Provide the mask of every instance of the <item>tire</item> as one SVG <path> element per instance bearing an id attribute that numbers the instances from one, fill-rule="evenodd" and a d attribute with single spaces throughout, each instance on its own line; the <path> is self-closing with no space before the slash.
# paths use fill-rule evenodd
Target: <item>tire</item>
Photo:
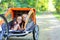
<path id="1" fill-rule="evenodd" d="M 39 30 L 38 25 L 36 25 L 33 31 L 33 38 L 34 40 L 38 40 L 39 36 Z"/>
<path id="2" fill-rule="evenodd" d="M 6 29 L 7 31 L 6 32 L 8 36 L 8 23 L 6 19 L 3 15 L 0 15 L 1 18 L 3 18 L 6 24 Z M 1 40 L 3 40 L 4 37 L 4 40 L 8 40 L 8 37 L 6 36 L 4 36 L 4 31 L 3 30 L 4 28 L 2 26 L 2 31 L 1 35 L 2 33 Z"/>

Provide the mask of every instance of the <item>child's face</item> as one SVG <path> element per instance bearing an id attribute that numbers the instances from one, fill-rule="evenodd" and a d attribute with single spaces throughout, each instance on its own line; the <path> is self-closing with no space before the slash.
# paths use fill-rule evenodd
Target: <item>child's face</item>
<path id="1" fill-rule="evenodd" d="M 23 14 L 22 17 L 23 17 L 23 21 L 25 21 L 27 17 L 27 14 Z"/>
<path id="2" fill-rule="evenodd" d="M 17 22 L 20 24 L 22 21 L 22 17 L 20 16 L 18 17 L 17 18 Z"/>

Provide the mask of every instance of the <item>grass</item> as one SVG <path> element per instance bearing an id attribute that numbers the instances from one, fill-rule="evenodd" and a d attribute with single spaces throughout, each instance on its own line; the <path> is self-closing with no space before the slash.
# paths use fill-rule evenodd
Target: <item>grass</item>
<path id="1" fill-rule="evenodd" d="M 53 15 L 59 20 L 60 20 L 60 13 L 54 12 L 53 11 Z"/>

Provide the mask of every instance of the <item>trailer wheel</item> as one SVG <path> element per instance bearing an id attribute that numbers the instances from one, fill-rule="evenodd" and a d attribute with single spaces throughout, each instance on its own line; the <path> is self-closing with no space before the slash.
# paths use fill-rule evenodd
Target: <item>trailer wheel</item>
<path id="1" fill-rule="evenodd" d="M 38 25 L 36 25 L 33 31 L 33 38 L 34 40 L 38 40 L 39 36 L 39 30 Z"/>
<path id="2" fill-rule="evenodd" d="M 6 25 L 6 27 L 2 24 L 4 27 L 2 27 L 1 38 L 1 40 L 3 40 L 4 37 L 4 40 L 8 40 L 8 35 L 7 37 L 8 33 L 8 23 L 6 19 L 3 15 L 0 15 L 0 19 L 1 17 L 4 21 Z M 2 30 L 5 29 L 6 28 L 6 30 Z M 3 35 L 6 34 L 6 36 Z"/>

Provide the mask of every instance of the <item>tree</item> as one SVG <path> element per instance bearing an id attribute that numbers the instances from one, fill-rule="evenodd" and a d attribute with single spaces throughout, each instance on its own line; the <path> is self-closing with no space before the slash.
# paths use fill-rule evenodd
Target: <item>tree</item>
<path id="1" fill-rule="evenodd" d="M 56 0 L 56 5 L 55 5 L 57 13 L 60 13 L 60 0 Z"/>
<path id="2" fill-rule="evenodd" d="M 48 0 L 2 0 L 0 4 L 0 13 L 5 12 L 8 8 L 19 7 L 26 8 L 24 7 L 29 8 L 35 8 L 37 11 L 38 12 L 47 10 L 48 6 Z"/>

